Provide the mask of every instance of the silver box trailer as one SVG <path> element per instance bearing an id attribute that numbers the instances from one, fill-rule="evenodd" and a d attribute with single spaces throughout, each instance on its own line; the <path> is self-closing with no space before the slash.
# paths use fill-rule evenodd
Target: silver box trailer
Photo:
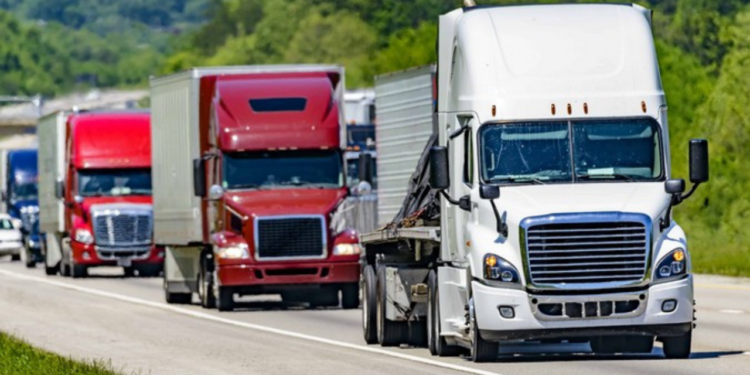
<path id="1" fill-rule="evenodd" d="M 38 154 L 38 194 L 40 212 L 39 221 L 40 233 L 45 234 L 46 240 L 43 247 L 46 266 L 52 272 L 60 260 L 60 252 L 57 245 L 59 241 L 52 241 L 52 236 L 65 230 L 64 221 L 64 208 L 63 201 L 58 198 L 58 186 L 64 177 L 65 169 L 65 140 L 66 122 L 70 112 L 60 111 L 41 118 L 37 126 L 37 133 L 39 145 Z"/>
<path id="2" fill-rule="evenodd" d="M 378 184 L 378 226 L 389 223 L 400 210 L 408 188 L 409 178 L 413 174 L 427 142 L 435 129 L 433 124 L 434 102 L 434 83 L 435 65 L 417 68 L 379 76 L 375 80 L 375 88 L 377 101 L 376 112 L 377 124 L 376 128 Z"/>

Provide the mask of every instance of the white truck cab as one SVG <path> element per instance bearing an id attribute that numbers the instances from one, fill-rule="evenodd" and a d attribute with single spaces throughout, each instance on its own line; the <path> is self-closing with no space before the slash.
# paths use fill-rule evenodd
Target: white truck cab
<path id="1" fill-rule="evenodd" d="M 439 221 L 420 220 L 413 229 L 396 222 L 386 231 L 363 236 L 366 249 L 364 276 L 366 290 L 368 267 L 383 268 L 384 287 L 375 280 L 376 308 L 380 290 L 384 290 L 384 316 L 406 324 L 399 335 L 413 338 L 424 330 L 433 355 L 456 354 L 458 345 L 469 349 L 474 361 L 494 360 L 502 342 L 539 340 L 588 341 L 595 353 L 651 352 L 655 338 L 663 342 L 666 357 L 681 358 L 689 357 L 694 305 L 690 259 L 685 233 L 671 217 L 671 208 L 689 196 L 698 184 L 708 181 L 707 141 L 694 139 L 690 144 L 691 192 L 684 194 L 685 181 L 671 179 L 667 111 L 650 24 L 650 11 L 636 5 L 576 4 L 461 8 L 439 17 L 436 125 L 437 142 L 429 151 L 430 188 L 439 198 Z M 388 255 L 405 245 L 418 254 L 406 261 Z M 389 324 L 375 321 L 374 330 L 387 339 Z M 420 313 L 427 324 L 419 328 Z M 406 296 L 410 303 L 397 306 Z"/>

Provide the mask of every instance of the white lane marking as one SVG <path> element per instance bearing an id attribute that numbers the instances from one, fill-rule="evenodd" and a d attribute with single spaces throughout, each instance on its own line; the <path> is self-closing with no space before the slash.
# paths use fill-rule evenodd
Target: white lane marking
<path id="1" fill-rule="evenodd" d="M 750 352 L 745 352 L 742 354 L 749 356 L 750 356 Z"/>
<path id="2" fill-rule="evenodd" d="M 43 277 L 31 276 L 0 269 L 0 274 L 16 278 L 39 282 L 81 292 L 139 305 L 160 309 L 192 317 L 240 327 L 279 335 L 294 338 L 360 351 L 378 354 L 451 370 L 478 375 L 502 375 L 497 373 L 458 365 L 381 349 L 374 347 L 353 344 L 295 332 L 249 323 L 228 319 L 205 313 L 162 303 L 154 302 L 138 298 L 98 290 L 49 279 Z"/>
<path id="3" fill-rule="evenodd" d="M 726 310 L 719 310 L 720 313 L 735 314 L 742 314 L 745 312 L 741 310 L 724 309 Z"/>

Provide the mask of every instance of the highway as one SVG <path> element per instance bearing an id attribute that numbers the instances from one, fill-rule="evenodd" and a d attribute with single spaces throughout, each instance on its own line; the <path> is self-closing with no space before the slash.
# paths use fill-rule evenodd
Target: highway
<path id="1" fill-rule="evenodd" d="M 165 305 L 160 278 L 122 278 L 120 269 L 96 269 L 92 278 L 78 280 L 44 276 L 41 269 L 29 270 L 4 258 L 0 261 L 0 331 L 11 333 L 39 347 L 74 358 L 108 360 L 116 368 L 127 374 L 364 374 L 501 374 L 505 375 L 546 374 L 596 375 L 609 374 L 750 374 L 750 281 L 698 275 L 696 282 L 698 328 L 694 333 L 693 354 L 690 360 L 664 360 L 658 344 L 651 355 L 597 356 L 587 353 L 589 345 L 519 345 L 503 348 L 496 363 L 474 364 L 463 358 L 432 358 L 425 348 L 383 348 L 365 345 L 362 338 L 359 310 L 310 310 L 300 306 L 286 306 L 273 297 L 247 299 L 236 312 L 226 313 L 202 309 L 199 305 L 185 306 Z M 509 351 L 524 353 L 519 355 L 503 354 Z"/>

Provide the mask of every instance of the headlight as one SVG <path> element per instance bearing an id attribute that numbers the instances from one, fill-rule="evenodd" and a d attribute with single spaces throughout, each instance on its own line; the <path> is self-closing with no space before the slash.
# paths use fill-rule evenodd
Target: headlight
<path id="1" fill-rule="evenodd" d="M 667 279 L 684 275 L 687 271 L 687 254 L 685 250 L 681 248 L 679 248 L 672 251 L 659 262 L 655 272 L 656 274 L 655 280 Z"/>
<path id="2" fill-rule="evenodd" d="M 487 254 L 484 258 L 484 279 L 513 283 L 521 282 L 518 271 L 508 261 L 493 254 Z"/>
<path id="3" fill-rule="evenodd" d="M 218 247 L 216 252 L 218 257 L 224 259 L 245 259 L 249 258 L 249 253 L 247 244 L 238 244 L 238 245 L 226 247 Z"/>
<path id="4" fill-rule="evenodd" d="M 90 231 L 86 229 L 78 229 L 75 233 L 75 241 L 85 244 L 91 244 L 95 241 Z"/>
<path id="5" fill-rule="evenodd" d="M 359 244 L 339 244 L 334 247 L 333 254 L 338 256 L 353 255 L 359 255 L 361 252 L 361 248 Z"/>

